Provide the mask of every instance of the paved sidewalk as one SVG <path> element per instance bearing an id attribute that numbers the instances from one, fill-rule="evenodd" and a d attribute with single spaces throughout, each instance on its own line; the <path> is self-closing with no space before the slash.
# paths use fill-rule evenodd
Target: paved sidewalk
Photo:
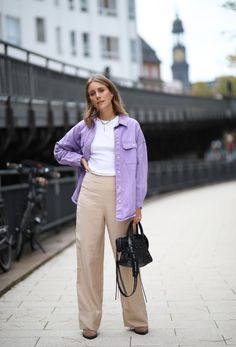
<path id="1" fill-rule="evenodd" d="M 67 226 L 62 229 L 61 228 L 56 232 L 49 231 L 49 236 L 45 234 L 45 237 L 40 240 L 41 245 L 45 248 L 46 253 L 44 253 L 39 249 L 33 252 L 32 252 L 30 248 L 28 243 L 25 247 L 22 257 L 19 261 L 14 260 L 15 255 L 13 251 L 13 260 L 12 265 L 10 271 L 5 273 L 1 270 L 0 277 L 0 297 L 11 288 L 30 274 L 43 264 L 61 252 L 70 245 L 74 243 L 75 237 L 75 232 L 74 223 L 67 223 Z"/>
<path id="2" fill-rule="evenodd" d="M 51 347 L 94 346 L 107 347 L 149 346 L 174 347 L 181 346 L 209 347 L 236 346 L 236 181 L 150 199 L 145 205 L 143 222 L 144 230 L 148 234 L 151 246 L 151 252 L 155 261 L 143 269 L 143 280 L 148 300 L 148 308 L 150 324 L 150 333 L 145 336 L 138 336 L 123 327 L 119 301 L 114 301 L 115 285 L 115 269 L 110 248 L 107 243 L 105 258 L 104 313 L 98 338 L 90 341 L 82 338 L 78 326 L 75 282 L 76 278 L 76 261 L 74 244 L 48 262 L 10 290 L 0 298 L 0 347 Z"/>

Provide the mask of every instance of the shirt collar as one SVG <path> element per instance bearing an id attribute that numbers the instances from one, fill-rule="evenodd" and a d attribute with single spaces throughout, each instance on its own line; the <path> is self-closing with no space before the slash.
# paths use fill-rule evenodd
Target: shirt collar
<path id="1" fill-rule="evenodd" d="M 128 120 L 129 117 L 126 115 L 120 115 L 119 114 L 118 125 L 122 125 L 127 126 Z"/>

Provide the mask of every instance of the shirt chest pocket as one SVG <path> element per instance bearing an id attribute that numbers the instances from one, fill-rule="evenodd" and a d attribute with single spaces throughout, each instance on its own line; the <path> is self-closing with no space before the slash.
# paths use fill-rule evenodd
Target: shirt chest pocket
<path id="1" fill-rule="evenodd" d="M 136 164 L 137 160 L 137 144 L 134 142 L 128 141 L 126 141 L 122 143 L 122 147 L 123 151 L 124 159 L 127 164 Z"/>

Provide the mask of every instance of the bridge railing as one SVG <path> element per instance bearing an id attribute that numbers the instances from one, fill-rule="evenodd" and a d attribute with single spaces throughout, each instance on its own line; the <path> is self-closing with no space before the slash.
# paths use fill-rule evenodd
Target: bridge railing
<path id="1" fill-rule="evenodd" d="M 19 98 L 28 100 L 37 99 L 46 101 L 58 101 L 63 103 L 72 102 L 80 103 L 84 102 L 85 98 L 84 92 L 86 79 L 90 76 L 95 73 L 95 71 L 59 61 L 19 47 L 0 40 L 0 96 L 13 98 L 14 99 Z M 189 95 L 176 95 L 145 90 L 140 82 L 111 76 L 115 83 L 117 83 L 127 109 L 132 114 L 138 114 L 140 119 L 144 122 L 163 121 L 197 121 L 203 119 L 217 119 L 236 116 L 236 106 L 228 100 L 198 97 L 194 97 Z"/>
<path id="2" fill-rule="evenodd" d="M 204 185 L 236 179 L 236 161 L 216 161 L 194 160 L 173 160 L 169 161 L 149 162 L 148 196 L 180 189 L 184 189 Z"/>
<path id="3" fill-rule="evenodd" d="M 149 162 L 148 192 L 147 196 L 155 195 L 176 190 L 183 189 L 236 179 L 236 161 L 229 162 L 225 161 L 176 160 L 174 161 Z M 42 230 L 47 231 L 54 229 L 67 222 L 75 219 L 75 213 L 76 207 L 71 200 L 71 196 L 75 188 L 76 180 L 76 170 L 66 167 L 57 168 L 63 176 L 59 179 L 54 179 L 49 181 L 48 191 L 46 197 L 47 223 Z M 15 229 L 18 225 L 25 205 L 28 189 L 27 179 L 22 182 L 18 175 L 10 170 L 0 170 L 0 197 L 3 197 L 10 228 L 14 235 Z"/>

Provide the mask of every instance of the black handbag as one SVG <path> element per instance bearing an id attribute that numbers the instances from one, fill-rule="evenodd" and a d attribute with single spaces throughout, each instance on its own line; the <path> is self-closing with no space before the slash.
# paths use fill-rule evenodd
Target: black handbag
<path id="1" fill-rule="evenodd" d="M 143 231 L 141 223 L 135 224 L 131 221 L 128 227 L 127 234 L 125 237 L 121 237 L 116 239 L 116 282 L 121 294 L 126 297 L 133 295 L 137 287 L 139 271 L 139 268 L 144 266 L 148 264 L 153 260 L 150 254 L 149 249 L 149 243 L 147 238 Z M 120 271 L 120 266 L 123 266 L 132 268 L 132 273 L 134 281 L 133 285 L 133 289 L 130 294 L 128 294 Z M 146 300 L 144 289 L 143 291 Z M 133 230 L 135 225 L 135 231 Z"/>

